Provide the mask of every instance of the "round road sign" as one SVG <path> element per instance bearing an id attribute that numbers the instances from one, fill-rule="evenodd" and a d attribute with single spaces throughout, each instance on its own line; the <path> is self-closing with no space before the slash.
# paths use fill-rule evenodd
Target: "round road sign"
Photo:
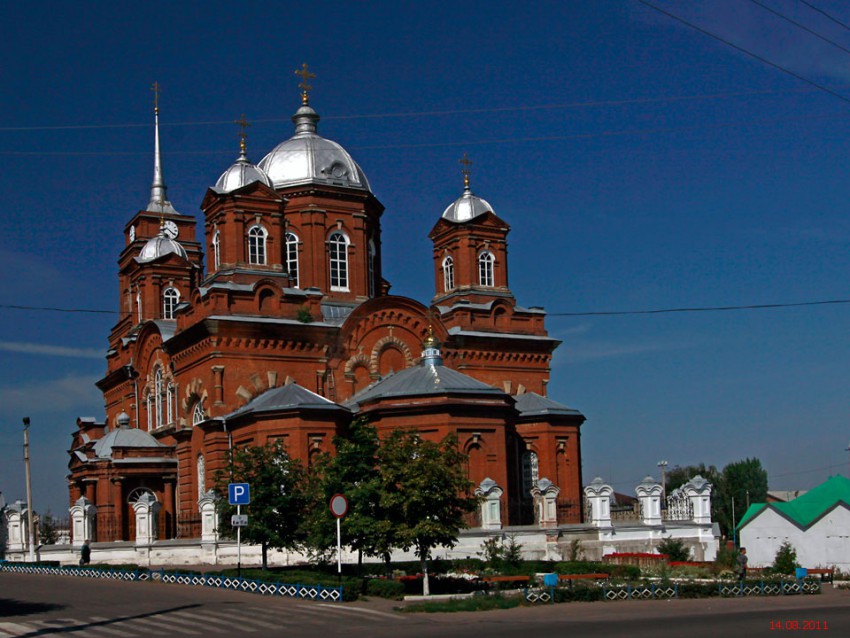
<path id="1" fill-rule="evenodd" d="M 337 518 L 341 518 L 344 517 L 348 509 L 348 502 L 344 495 L 336 494 L 330 499 L 330 510 L 333 516 Z"/>

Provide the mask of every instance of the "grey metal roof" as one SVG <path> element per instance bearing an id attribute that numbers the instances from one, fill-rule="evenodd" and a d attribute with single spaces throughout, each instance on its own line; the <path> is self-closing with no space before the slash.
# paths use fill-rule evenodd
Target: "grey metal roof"
<path id="1" fill-rule="evenodd" d="M 331 324 L 320 321 L 314 321 L 308 324 L 295 319 L 242 315 L 235 316 L 225 315 L 212 315 L 207 319 L 220 321 L 242 323 L 261 323 L 281 325 L 301 325 L 324 326 L 331 326 Z"/>
<path id="2" fill-rule="evenodd" d="M 267 390 L 244 406 L 232 412 L 224 417 L 225 420 L 248 414 L 257 414 L 267 412 L 273 412 L 290 409 L 330 410 L 348 412 L 348 409 L 294 383 Z"/>
<path id="3" fill-rule="evenodd" d="M 93 450 L 97 458 L 112 458 L 112 449 L 116 447 L 125 448 L 162 448 L 166 447 L 158 441 L 150 434 L 138 428 L 119 428 L 111 431 L 94 443 Z"/>
<path id="4" fill-rule="evenodd" d="M 360 304 L 338 304 L 322 303 L 321 308 L 324 320 L 329 323 L 336 325 L 341 325 L 345 320 L 356 308 Z"/>
<path id="5" fill-rule="evenodd" d="M 175 254 L 183 258 L 188 260 L 188 256 L 185 250 L 179 242 L 167 236 L 164 230 L 160 229 L 159 233 L 155 236 L 149 239 L 136 258 L 139 263 L 147 263 L 169 254 Z"/>
<path id="6" fill-rule="evenodd" d="M 299 184 L 320 183 L 350 187 L 371 191 L 367 178 L 360 167 L 342 146 L 317 134 L 317 124 L 320 117 L 309 105 L 302 105 L 292 117 L 295 128 L 295 135 L 279 144 L 258 163 L 259 168 L 265 172 L 272 181 L 276 189 Z"/>
<path id="7" fill-rule="evenodd" d="M 448 333 L 451 335 L 465 336 L 484 337 L 490 339 L 518 339 L 525 340 L 548 341 L 558 342 L 559 340 L 546 336 L 505 333 L 474 331 L 463 330 L 456 326 L 449 328 Z"/>
<path id="8" fill-rule="evenodd" d="M 485 200 L 473 194 L 467 186 L 461 196 L 446 208 L 442 215 L 442 218 L 457 223 L 465 222 L 473 219 L 488 212 L 493 212 L 492 206 Z"/>
<path id="9" fill-rule="evenodd" d="M 155 324 L 159 330 L 163 341 L 166 341 L 173 337 L 176 331 L 176 322 L 172 320 L 154 320 Z"/>
<path id="10" fill-rule="evenodd" d="M 376 398 L 457 394 L 485 394 L 494 396 L 505 395 L 503 391 L 455 370 L 439 365 L 419 365 L 391 374 L 361 390 L 343 404 L 355 411 L 359 411 L 359 405 Z"/>
<path id="11" fill-rule="evenodd" d="M 259 181 L 267 186 L 272 187 L 272 181 L 264 171 L 253 164 L 248 160 L 244 146 L 237 160 L 220 176 L 215 185 L 214 190 L 220 193 L 230 192 L 238 189 L 251 183 Z"/>
<path id="12" fill-rule="evenodd" d="M 516 404 L 515 406 L 521 417 L 527 416 L 550 415 L 554 414 L 565 415 L 582 415 L 579 411 L 545 397 L 533 392 L 527 392 L 516 396 Z"/>

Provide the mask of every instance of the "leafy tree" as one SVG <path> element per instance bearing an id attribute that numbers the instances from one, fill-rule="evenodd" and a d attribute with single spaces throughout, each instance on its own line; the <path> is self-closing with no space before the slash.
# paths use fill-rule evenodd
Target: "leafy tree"
<path id="1" fill-rule="evenodd" d="M 667 537 L 660 542 L 657 547 L 658 552 L 667 555 L 670 562 L 682 562 L 691 560 L 691 550 L 686 547 L 682 539 L 675 539 L 671 537 Z"/>
<path id="2" fill-rule="evenodd" d="M 251 503 L 247 506 L 248 524 L 243 530 L 242 537 L 248 542 L 259 544 L 262 550 L 262 569 L 267 569 L 267 553 L 269 548 L 296 549 L 303 538 L 300 523 L 306 509 L 306 496 L 304 488 L 304 471 L 299 461 L 289 457 L 280 441 L 274 441 L 262 446 L 248 446 L 234 450 L 227 468 L 216 473 L 216 489 L 223 498 L 221 508 L 225 519 L 236 512 L 236 507 L 227 505 L 227 487 L 230 482 L 249 483 L 251 492 Z"/>
<path id="3" fill-rule="evenodd" d="M 712 511 L 714 520 L 719 523 L 722 533 L 728 537 L 732 535 L 734 527 L 746 511 L 748 503 L 765 502 L 767 498 L 768 484 L 768 475 L 757 458 L 749 458 L 731 463 L 724 467 L 712 498 Z"/>
<path id="4" fill-rule="evenodd" d="M 319 556 L 328 555 L 336 543 L 336 533 L 335 522 L 328 509 L 330 498 L 336 494 L 343 494 L 349 502 L 349 509 L 341 524 L 342 543 L 357 551 L 360 563 L 363 555 L 382 557 L 388 564 L 393 547 L 396 545 L 396 527 L 381 506 L 381 478 L 378 466 L 378 451 L 380 444 L 376 429 L 361 417 L 352 423 L 346 437 L 335 437 L 336 456 L 321 456 L 310 473 L 310 484 L 311 504 L 305 523 L 308 546 Z"/>
<path id="5" fill-rule="evenodd" d="M 379 467 L 381 479 L 381 507 L 387 514 L 386 521 L 396 526 L 393 542 L 405 550 L 413 547 L 423 566 L 423 595 L 429 595 L 429 581 L 427 563 L 431 550 L 438 546 L 452 547 L 456 544 L 460 529 L 464 526 L 464 516 L 475 510 L 478 499 L 471 495 L 471 483 L 466 476 L 465 455 L 458 451 L 456 438 L 450 435 L 439 443 L 423 440 L 416 431 L 394 430 L 382 443 L 378 451 Z"/>
<path id="6" fill-rule="evenodd" d="M 38 517 L 38 535 L 40 544 L 44 545 L 55 544 L 58 539 L 59 533 L 57 521 L 48 510 L 44 515 Z"/>
<path id="7" fill-rule="evenodd" d="M 777 551 L 772 567 L 772 571 L 779 574 L 794 574 L 796 568 L 800 566 L 797 560 L 797 553 L 793 546 L 788 541 L 784 541 Z"/>
<path id="8" fill-rule="evenodd" d="M 720 473 L 714 465 L 706 467 L 704 463 L 696 465 L 676 466 L 667 472 L 665 477 L 666 487 L 666 491 L 668 495 L 698 475 L 702 477 L 716 486 Z"/>

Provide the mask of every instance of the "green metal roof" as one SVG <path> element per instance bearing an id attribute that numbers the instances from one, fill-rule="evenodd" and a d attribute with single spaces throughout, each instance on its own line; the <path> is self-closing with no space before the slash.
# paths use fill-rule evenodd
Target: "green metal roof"
<path id="1" fill-rule="evenodd" d="M 829 510 L 840 503 L 850 508 L 850 479 L 836 475 L 799 497 L 789 502 L 765 503 L 752 504 L 746 512 L 737 526 L 738 530 L 767 509 L 773 509 L 802 528 L 807 528 Z"/>

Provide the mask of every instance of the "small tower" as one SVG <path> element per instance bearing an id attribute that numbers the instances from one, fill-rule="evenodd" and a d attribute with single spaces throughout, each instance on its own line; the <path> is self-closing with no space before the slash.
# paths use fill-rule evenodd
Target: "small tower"
<path id="1" fill-rule="evenodd" d="M 465 154 L 461 160 L 464 188 L 462 195 L 447 207 L 429 235 L 434 244 L 433 249 L 435 280 L 435 294 L 431 304 L 450 305 L 459 302 L 477 304 L 503 299 L 513 304 L 513 296 L 508 287 L 507 238 L 510 227 L 494 213 L 491 205 L 485 200 L 475 195 L 470 188 L 470 167 L 472 163 Z"/>

